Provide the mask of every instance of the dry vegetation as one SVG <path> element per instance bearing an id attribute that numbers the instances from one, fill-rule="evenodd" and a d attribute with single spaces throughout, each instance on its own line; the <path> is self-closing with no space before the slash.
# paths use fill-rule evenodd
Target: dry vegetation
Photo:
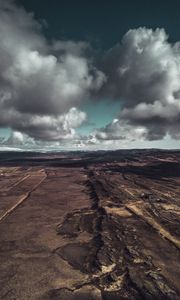
<path id="1" fill-rule="evenodd" d="M 68 153 L 62 156 L 57 154 L 44 155 L 36 154 L 22 154 L 21 158 L 15 154 L 3 154 L 0 164 L 0 254 L 1 261 L 0 270 L 0 299 L 63 299 L 97 299 L 101 300 L 122 299 L 180 299 L 180 290 L 179 286 L 180 270 L 179 252 L 180 248 L 180 229 L 179 225 L 180 205 L 180 152 L 150 151 L 127 151 L 86 153 Z"/>

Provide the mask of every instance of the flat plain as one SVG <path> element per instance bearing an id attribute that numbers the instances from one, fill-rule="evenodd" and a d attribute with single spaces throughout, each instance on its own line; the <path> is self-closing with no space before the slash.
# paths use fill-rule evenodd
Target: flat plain
<path id="1" fill-rule="evenodd" d="M 46 154 L 38 153 L 1 153 L 0 160 L 0 299 L 18 300 L 35 299 L 44 300 L 53 299 L 57 300 L 94 299 L 100 300 L 123 299 L 180 299 L 180 220 L 180 151 L 144 150 L 53 153 Z"/>

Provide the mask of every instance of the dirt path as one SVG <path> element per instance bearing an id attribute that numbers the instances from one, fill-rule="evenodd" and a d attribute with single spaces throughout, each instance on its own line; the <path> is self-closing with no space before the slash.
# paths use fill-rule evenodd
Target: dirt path
<path id="1" fill-rule="evenodd" d="M 57 235 L 56 228 L 66 214 L 78 207 L 80 209 L 89 205 L 89 199 L 83 192 L 84 186 L 81 184 L 86 180 L 86 176 L 78 169 L 72 170 L 59 169 L 53 176 L 51 170 L 47 170 L 47 178 L 44 174 L 38 175 L 29 174 L 26 180 L 21 181 L 10 190 L 6 196 L 11 206 L 1 217 L 0 230 L 0 258 L 1 262 L 0 267 L 0 299 L 17 299 L 19 300 L 44 298 L 49 291 L 60 287 L 62 283 L 71 286 L 79 283 L 84 280 L 84 275 L 77 270 L 75 270 L 58 256 L 54 250 L 64 243 L 63 238 Z M 12 198 L 14 197 L 15 204 L 12 205 Z M 19 195 L 22 191 L 23 195 Z M 8 205 L 3 209 L 7 209 Z M 3 199 L 6 199 L 4 194 Z"/>

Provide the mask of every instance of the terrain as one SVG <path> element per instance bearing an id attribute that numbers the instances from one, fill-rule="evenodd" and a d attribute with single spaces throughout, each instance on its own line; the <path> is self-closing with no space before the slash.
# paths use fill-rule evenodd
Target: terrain
<path id="1" fill-rule="evenodd" d="M 64 152 L 60 153 L 0 152 L 0 295 L 0 299 L 18 300 L 33 299 L 46 300 L 50 299 L 61 300 L 89 299 L 98 300 L 135 299 L 180 299 L 180 220 L 180 151 L 150 150 L 130 150 L 83 152 Z"/>

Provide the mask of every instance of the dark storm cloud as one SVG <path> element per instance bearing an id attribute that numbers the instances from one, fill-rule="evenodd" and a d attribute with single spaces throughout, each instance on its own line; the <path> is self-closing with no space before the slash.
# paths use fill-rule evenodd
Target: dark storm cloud
<path id="1" fill-rule="evenodd" d="M 121 102 L 122 109 L 118 116 L 119 127 L 121 127 L 120 133 L 127 124 L 136 127 L 144 128 L 146 132 L 145 139 L 154 140 L 162 139 L 168 133 L 175 138 L 179 138 L 178 132 L 180 121 L 180 43 L 170 44 L 167 35 L 163 29 L 158 29 L 154 30 L 143 28 L 138 28 L 127 32 L 123 38 L 122 43 L 115 46 L 104 56 L 102 68 L 108 78 L 107 82 L 103 89 L 104 93 Z M 104 132 L 111 138 L 113 129 L 118 139 L 117 130 L 117 126 L 112 123 L 100 131 Z M 109 127 L 112 130 L 109 132 Z"/>
<path id="2" fill-rule="evenodd" d="M 1 1 L 0 2 L 0 73 L 0 125 L 9 127 L 27 133 L 36 138 L 53 139 L 69 136 L 76 127 L 81 125 L 80 120 L 84 121 L 85 117 L 77 108 L 73 112 L 75 119 L 69 118 L 69 114 L 72 113 L 72 107 L 77 106 L 81 103 L 82 99 L 87 98 L 92 91 L 100 88 L 105 79 L 104 75 L 93 66 L 90 59 L 85 55 L 88 45 L 82 42 L 76 43 L 69 41 L 55 41 L 49 45 L 43 36 L 41 30 L 41 25 L 34 20 L 33 14 L 29 14 L 22 8 L 16 6 L 13 1 Z M 74 119 L 78 121 L 74 125 Z M 66 120 L 69 119 L 68 127 Z M 66 124 L 64 126 L 63 119 Z"/>
<path id="3" fill-rule="evenodd" d="M 121 43 L 116 45 L 105 54 L 98 67 L 94 65 L 98 57 L 90 58 L 91 46 L 84 42 L 62 41 L 53 40 L 50 44 L 43 35 L 41 24 L 35 20 L 33 14 L 28 13 L 22 8 L 15 5 L 13 1 L 0 0 L 0 127 L 11 127 L 16 132 L 10 137 L 10 142 L 19 140 L 23 143 L 26 135 L 37 140 L 54 141 L 77 139 L 76 129 L 87 121 L 87 115 L 78 109 L 79 105 L 88 98 L 94 98 L 98 101 L 99 97 L 105 97 L 121 103 L 121 111 L 117 113 L 117 118 L 103 128 L 97 129 L 88 137 L 83 137 L 80 143 L 89 144 L 119 140 L 158 140 L 163 138 L 168 134 L 175 139 L 180 139 L 180 43 L 170 44 L 167 35 L 163 29 L 153 29 L 141 28 L 128 31 L 123 38 Z"/>

